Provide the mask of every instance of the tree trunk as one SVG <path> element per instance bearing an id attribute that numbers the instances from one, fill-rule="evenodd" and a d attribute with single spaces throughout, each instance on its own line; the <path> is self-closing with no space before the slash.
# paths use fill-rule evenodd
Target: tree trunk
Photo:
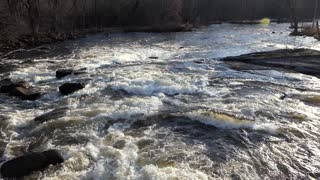
<path id="1" fill-rule="evenodd" d="M 312 27 L 313 29 L 317 18 L 318 8 L 318 0 L 315 0 L 314 14 L 313 19 Z"/>

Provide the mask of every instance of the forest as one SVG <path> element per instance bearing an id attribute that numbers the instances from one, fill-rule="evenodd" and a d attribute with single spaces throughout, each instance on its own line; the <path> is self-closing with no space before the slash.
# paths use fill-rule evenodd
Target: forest
<path id="1" fill-rule="evenodd" d="M 267 17 L 275 19 L 279 22 L 288 21 L 292 19 L 293 14 L 301 20 L 311 19 L 313 16 L 314 5 L 314 0 L 209 0 L 62 0 L 2 0 L 0 6 L 0 41 L 14 42 L 23 35 L 35 35 L 39 33 L 55 33 L 59 32 L 64 33 L 80 32 L 85 30 L 96 31 L 108 27 L 153 26 L 173 26 L 185 24 L 202 25 L 225 21 L 240 20 L 253 20 Z"/>

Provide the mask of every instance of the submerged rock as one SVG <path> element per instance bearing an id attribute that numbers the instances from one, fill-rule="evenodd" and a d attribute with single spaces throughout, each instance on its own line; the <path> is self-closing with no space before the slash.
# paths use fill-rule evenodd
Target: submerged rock
<path id="1" fill-rule="evenodd" d="M 119 140 L 113 144 L 113 147 L 117 149 L 123 149 L 125 147 L 126 143 L 126 141 L 124 140 Z"/>
<path id="2" fill-rule="evenodd" d="M 302 101 L 304 101 L 306 103 L 313 105 L 320 106 L 320 96 L 309 96 L 302 99 Z"/>
<path id="3" fill-rule="evenodd" d="M 82 68 L 84 69 L 75 70 L 71 69 L 61 69 L 56 71 L 56 78 L 60 79 L 66 76 L 71 75 L 77 75 L 86 73 L 86 68 Z"/>
<path id="4" fill-rule="evenodd" d="M 65 116 L 66 116 L 67 112 L 70 109 L 66 107 L 64 108 L 59 108 L 49 112 L 41 115 L 41 116 L 35 118 L 34 121 L 42 123 L 45 122 L 52 120 L 61 118 Z"/>
<path id="5" fill-rule="evenodd" d="M 31 153 L 8 161 L 4 163 L 1 167 L 0 171 L 3 178 L 20 178 L 24 176 L 30 175 L 32 172 L 37 171 L 44 170 L 50 166 L 48 165 L 54 165 L 59 164 L 64 162 L 63 158 L 57 150 L 47 150 L 49 151 Z"/>
<path id="6" fill-rule="evenodd" d="M 82 83 L 67 83 L 63 84 L 63 85 L 59 87 L 60 92 L 64 95 L 68 95 L 73 93 L 84 88 L 86 86 Z"/>

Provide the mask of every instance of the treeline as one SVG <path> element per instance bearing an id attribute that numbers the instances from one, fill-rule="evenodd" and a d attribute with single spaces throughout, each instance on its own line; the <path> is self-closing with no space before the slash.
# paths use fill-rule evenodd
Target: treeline
<path id="1" fill-rule="evenodd" d="M 295 14 L 302 19 L 311 19 L 313 15 L 314 4 L 314 0 L 0 0 L 0 26 L 1 38 L 10 38 L 14 39 L 21 34 L 36 34 L 40 32 L 72 32 L 92 28 L 98 29 L 108 27 L 148 26 L 159 25 L 165 26 L 169 24 L 202 24 L 209 23 L 213 21 L 219 21 L 253 19 L 258 19 L 264 17 L 268 17 L 276 19 L 289 19 L 292 15 L 291 10 L 288 5 L 288 1 L 295 1 Z"/>

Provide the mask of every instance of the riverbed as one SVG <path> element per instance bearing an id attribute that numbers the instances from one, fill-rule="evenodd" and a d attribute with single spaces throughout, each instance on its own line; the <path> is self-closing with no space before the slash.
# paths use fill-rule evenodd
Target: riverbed
<path id="1" fill-rule="evenodd" d="M 229 56 L 234 56 L 247 53 L 280 49 L 305 48 L 320 50 L 320 43 L 309 37 L 290 37 L 289 24 L 253 25 L 241 25 L 221 24 L 197 29 L 191 32 L 169 33 L 120 33 L 91 35 L 85 38 L 37 47 L 31 50 L 19 50 L 9 54 L 1 61 L 3 71 L 0 77 L 27 81 L 39 88 L 46 94 L 36 101 L 22 101 L 0 93 L 0 162 L 22 155 L 27 151 L 43 151 L 49 149 L 59 149 L 66 160 L 63 164 L 51 167 L 43 172 L 34 173 L 25 179 L 193 179 L 320 179 L 320 79 L 313 76 L 298 73 L 269 70 L 238 71 L 230 68 L 220 59 Z M 66 116 L 43 123 L 34 123 L 34 118 L 60 107 L 69 107 Z M 62 96 L 58 91 L 58 87 L 67 82 L 82 82 L 86 84 L 85 88 L 70 95 Z M 86 68 L 87 73 L 56 79 L 55 74 L 56 70 L 66 68 L 77 69 Z M 287 98 L 280 98 L 285 94 Z"/>

